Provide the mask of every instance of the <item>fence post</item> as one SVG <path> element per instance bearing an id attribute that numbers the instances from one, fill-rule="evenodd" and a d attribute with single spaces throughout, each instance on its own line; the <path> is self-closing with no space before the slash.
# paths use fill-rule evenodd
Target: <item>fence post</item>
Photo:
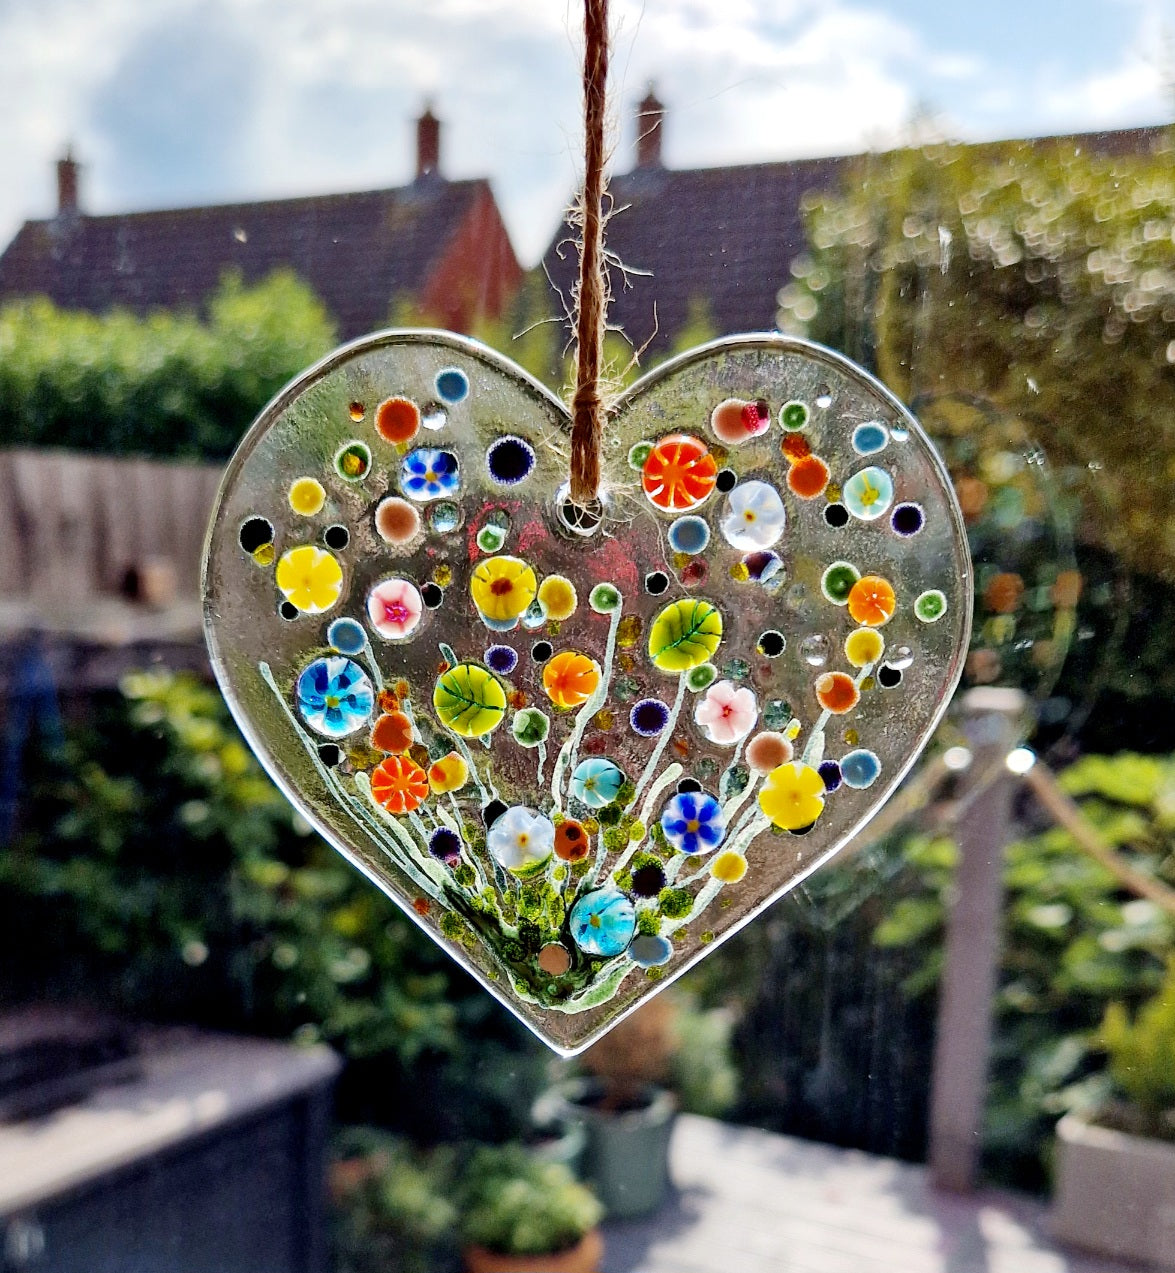
<path id="1" fill-rule="evenodd" d="M 964 808 L 955 832 L 960 852 L 948 922 L 932 1072 L 928 1158 L 932 1183 L 945 1191 L 967 1192 L 974 1188 L 978 1166 L 999 957 L 1003 861 L 1015 781 L 1002 762 L 1019 741 L 1027 710 L 1027 699 L 1020 690 L 981 686 L 969 691 L 960 698 L 961 723 L 974 757 L 961 784 L 960 801 Z"/>

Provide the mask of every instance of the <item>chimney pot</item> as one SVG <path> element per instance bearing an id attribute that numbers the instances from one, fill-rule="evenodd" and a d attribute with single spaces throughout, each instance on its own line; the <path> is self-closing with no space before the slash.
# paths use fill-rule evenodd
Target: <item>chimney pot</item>
<path id="1" fill-rule="evenodd" d="M 57 161 L 58 215 L 76 214 L 79 209 L 79 166 L 73 157 L 71 148 L 67 148 L 65 155 Z"/>
<path id="2" fill-rule="evenodd" d="M 432 112 L 431 105 L 426 104 L 425 109 L 417 121 L 417 170 L 416 175 L 418 180 L 430 174 L 439 173 L 440 145 L 440 122 Z"/>
<path id="3" fill-rule="evenodd" d="M 645 97 L 637 106 L 637 168 L 661 167 L 662 163 L 661 152 L 665 106 L 656 96 L 651 83 Z"/>

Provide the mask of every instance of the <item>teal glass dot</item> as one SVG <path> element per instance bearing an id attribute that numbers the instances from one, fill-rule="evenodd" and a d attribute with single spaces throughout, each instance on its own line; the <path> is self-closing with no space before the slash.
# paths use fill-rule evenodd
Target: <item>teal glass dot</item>
<path id="1" fill-rule="evenodd" d="M 889 439 L 889 433 L 885 426 L 879 421 L 871 421 L 859 425 L 852 434 L 852 446 L 857 453 L 863 455 L 873 454 L 881 451 L 887 446 Z"/>
<path id="2" fill-rule="evenodd" d="M 327 639 L 331 646 L 342 654 L 349 655 L 357 654 L 363 651 L 367 643 L 365 631 L 359 622 L 351 618 L 339 618 L 332 622 L 327 631 Z"/>
<path id="3" fill-rule="evenodd" d="M 668 534 L 669 543 L 675 552 L 693 555 L 703 552 L 710 541 L 710 527 L 704 519 L 698 516 L 691 515 L 679 518 L 669 527 Z"/>

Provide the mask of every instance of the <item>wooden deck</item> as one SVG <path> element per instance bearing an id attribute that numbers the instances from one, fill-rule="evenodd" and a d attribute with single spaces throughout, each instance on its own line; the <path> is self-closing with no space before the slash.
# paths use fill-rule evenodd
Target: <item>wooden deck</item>
<path id="1" fill-rule="evenodd" d="M 682 1116 L 673 1135 L 672 1167 L 677 1193 L 660 1213 L 645 1220 L 605 1224 L 606 1253 L 601 1273 L 1128 1273 L 1120 1264 L 1060 1250 L 1049 1241 L 1046 1208 L 1030 1199 L 989 1190 L 966 1198 L 933 1192 L 921 1167 L 692 1116 Z"/>

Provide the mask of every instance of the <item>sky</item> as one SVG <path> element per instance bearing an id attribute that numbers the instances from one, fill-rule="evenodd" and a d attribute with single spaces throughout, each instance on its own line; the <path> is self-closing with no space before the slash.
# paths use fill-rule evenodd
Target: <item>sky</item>
<path id="1" fill-rule="evenodd" d="M 82 164 L 82 209 L 93 214 L 395 186 L 414 176 L 414 119 L 427 98 L 443 122 L 442 171 L 451 178 L 489 176 L 522 263 L 533 265 L 554 233 L 577 179 L 580 152 L 579 5 L 571 0 L 0 0 L 0 244 L 26 219 L 53 215 L 56 195 L 53 162 L 69 143 Z M 1175 0 L 612 0 L 613 73 L 610 85 L 615 169 L 623 172 L 633 161 L 633 106 L 652 81 L 667 107 L 663 155 L 669 166 L 690 167 L 846 153 L 900 142 L 916 116 L 931 116 L 942 133 L 965 141 L 1162 123 L 1175 107 L 1168 85 L 1175 65 Z"/>

